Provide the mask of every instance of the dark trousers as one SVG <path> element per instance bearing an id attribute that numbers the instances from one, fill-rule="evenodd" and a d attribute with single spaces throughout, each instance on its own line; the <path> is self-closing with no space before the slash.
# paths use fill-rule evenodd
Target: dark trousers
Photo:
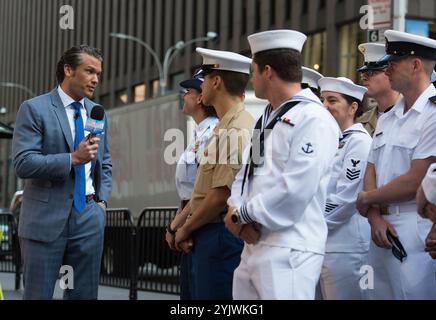
<path id="1" fill-rule="evenodd" d="M 191 253 L 186 253 L 182 252 L 181 254 L 180 261 L 180 288 L 181 290 L 180 295 L 180 299 L 183 300 L 192 300 L 192 259 Z"/>
<path id="2" fill-rule="evenodd" d="M 232 294 L 233 274 L 240 262 L 240 258 L 243 247 L 243 241 L 233 236 L 225 227 L 223 223 L 216 223 L 212 224 L 208 224 L 195 231 L 193 234 L 194 245 L 192 253 L 192 298 L 196 300 L 232 300 Z"/>

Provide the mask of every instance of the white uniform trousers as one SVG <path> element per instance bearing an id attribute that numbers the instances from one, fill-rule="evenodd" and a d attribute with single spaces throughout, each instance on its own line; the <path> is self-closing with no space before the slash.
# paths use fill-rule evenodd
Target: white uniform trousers
<path id="1" fill-rule="evenodd" d="M 365 298 L 364 293 L 360 285 L 360 280 L 363 274 L 360 273 L 362 266 L 366 265 L 367 261 L 367 252 L 363 253 L 351 253 L 345 252 L 343 253 L 326 253 L 325 255 L 320 278 L 320 288 L 322 295 L 322 299 L 327 300 L 361 300 Z"/>
<path id="2" fill-rule="evenodd" d="M 425 245 L 425 239 L 429 232 L 432 225 L 431 220 L 423 219 L 415 212 L 406 212 L 408 213 L 392 214 L 387 216 L 383 216 L 385 220 L 393 225 L 408 256 L 402 263 L 394 257 L 390 249 L 379 248 L 371 241 L 368 257 L 368 264 L 373 267 L 374 273 L 374 289 L 367 290 L 368 298 L 380 300 L 383 299 L 393 300 L 414 299 L 436 299 L 436 260 L 432 260 L 428 253 L 424 251 Z"/>
<path id="3" fill-rule="evenodd" d="M 283 247 L 276 247 L 263 244 L 249 245 L 246 244 L 241 256 L 241 263 L 235 271 L 233 281 L 233 299 L 239 300 L 313 300 L 315 296 L 315 288 L 320 275 L 323 259 L 323 255 L 310 252 L 305 252 Z"/>

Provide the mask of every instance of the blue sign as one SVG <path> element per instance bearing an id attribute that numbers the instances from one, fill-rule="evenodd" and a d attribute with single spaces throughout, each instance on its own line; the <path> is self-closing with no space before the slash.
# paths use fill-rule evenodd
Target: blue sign
<path id="1" fill-rule="evenodd" d="M 421 36 L 428 37 L 429 37 L 429 25 L 428 21 L 420 20 L 411 20 L 407 19 L 406 22 L 406 32 L 409 33 Z"/>

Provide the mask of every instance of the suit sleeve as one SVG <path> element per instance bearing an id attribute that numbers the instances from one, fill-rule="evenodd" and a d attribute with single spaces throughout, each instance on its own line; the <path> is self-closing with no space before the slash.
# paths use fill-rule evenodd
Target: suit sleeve
<path id="1" fill-rule="evenodd" d="M 102 173 L 101 184 L 98 195 L 99 199 L 108 202 L 112 186 L 112 164 L 111 157 L 109 149 L 108 136 L 108 126 L 107 115 L 106 118 L 104 140 L 104 149 L 102 163 Z"/>
<path id="2" fill-rule="evenodd" d="M 69 177 L 70 169 L 70 153 L 52 154 L 43 154 L 44 129 L 49 130 L 51 128 L 45 128 L 37 107 L 31 105 L 30 101 L 25 101 L 19 109 L 16 120 L 13 139 L 13 162 L 15 171 L 18 177 L 22 179 L 38 179 L 61 180 L 65 180 Z"/>
<path id="3" fill-rule="evenodd" d="M 278 167 L 284 170 L 274 170 L 274 178 L 276 182 L 273 188 L 250 199 L 240 209 L 242 223 L 258 222 L 270 230 L 274 231 L 289 227 L 299 221 L 304 214 L 308 205 L 313 199 L 326 172 L 331 166 L 331 162 L 338 147 L 338 140 L 339 136 L 336 130 L 331 124 L 314 117 L 309 117 L 294 128 L 295 134 L 275 134 L 274 139 L 283 139 L 283 143 L 290 144 L 290 153 L 287 159 L 274 159 Z M 282 124 L 278 123 L 277 127 Z"/>
<path id="4" fill-rule="evenodd" d="M 325 211 L 326 222 L 329 230 L 333 230 L 345 223 L 357 212 L 356 205 L 357 196 L 363 187 L 363 179 L 367 162 L 368 155 L 371 144 L 371 139 L 352 139 L 354 140 L 349 140 L 345 156 L 342 165 L 341 175 L 337 179 L 335 192 L 328 195 Z"/>

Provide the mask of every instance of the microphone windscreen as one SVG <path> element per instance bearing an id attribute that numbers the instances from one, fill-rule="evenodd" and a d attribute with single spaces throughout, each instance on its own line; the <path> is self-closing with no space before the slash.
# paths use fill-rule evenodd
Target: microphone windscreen
<path id="1" fill-rule="evenodd" d="M 100 121 L 104 119 L 105 112 L 103 107 L 100 105 L 96 104 L 92 109 L 91 111 L 90 118 Z"/>

